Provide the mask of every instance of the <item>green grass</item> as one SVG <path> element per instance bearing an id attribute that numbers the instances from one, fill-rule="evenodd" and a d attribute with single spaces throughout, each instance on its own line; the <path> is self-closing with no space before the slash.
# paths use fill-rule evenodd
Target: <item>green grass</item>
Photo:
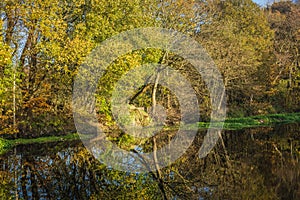
<path id="1" fill-rule="evenodd" d="M 13 145 L 24 144 L 41 143 L 53 142 L 60 141 L 64 141 L 75 140 L 80 139 L 78 135 L 79 134 L 74 133 L 72 134 L 70 134 L 62 136 L 56 136 L 42 137 L 30 139 L 18 138 L 19 139 L 9 140 L 11 141 Z"/>
<path id="2" fill-rule="evenodd" d="M 276 124 L 300 123 L 300 113 L 287 113 L 285 114 L 277 114 L 261 115 L 248 117 L 240 118 L 230 118 L 226 119 L 223 125 L 223 129 L 226 130 L 240 130 L 245 128 L 264 127 L 272 126 Z M 196 124 L 187 124 L 183 126 L 183 129 L 205 129 L 209 128 L 210 124 L 213 127 L 221 127 L 222 123 L 215 122 L 211 124 L 209 123 L 211 122 L 199 122 Z M 177 127 L 170 127 L 169 130 L 175 128 L 173 129 L 178 129 L 178 125 Z"/>
<path id="3" fill-rule="evenodd" d="M 2 138 L 0 138 L 0 154 L 4 153 L 5 151 L 9 149 L 13 146 L 11 141 L 10 140 L 6 140 Z"/>
<path id="4" fill-rule="evenodd" d="M 73 133 L 71 134 L 70 134 L 62 136 L 55 136 L 43 137 L 28 139 L 24 138 L 12 139 L 9 140 L 0 138 L 0 154 L 4 153 L 5 152 L 11 148 L 18 145 L 23 144 L 29 144 L 44 143 L 62 141 L 71 141 L 80 139 L 78 134 L 77 133 Z"/>
<path id="5" fill-rule="evenodd" d="M 281 124 L 296 123 L 300 122 L 300 113 L 287 113 L 285 114 L 277 114 L 261 115 L 248 117 L 240 118 L 232 118 L 226 119 L 223 128 L 226 130 L 237 130 L 246 128 L 257 127 L 263 127 L 272 126 L 276 124 Z M 207 128 L 209 125 L 209 123 L 198 122 L 198 127 L 201 128 Z"/>
<path id="6" fill-rule="evenodd" d="M 268 115 L 254 116 L 242 118 L 232 118 L 226 119 L 224 124 L 223 129 L 228 130 L 238 130 L 246 128 L 259 127 L 263 127 L 272 126 L 276 124 L 300 123 L 300 113 L 287 113 L 285 114 L 272 114 Z M 78 134 L 74 133 L 63 136 L 58 136 L 42 137 L 30 139 L 26 139 L 20 138 L 19 139 L 7 140 L 0 138 L 0 154 L 17 145 L 22 144 L 44 143 L 62 141 L 67 141 L 76 140 L 80 139 Z M 187 129 L 197 129 L 195 128 L 205 129 L 210 126 L 210 122 L 198 122 L 200 123 L 186 125 L 182 128 Z M 218 127 L 219 124 L 217 122 L 212 126 Z M 170 127 L 170 129 L 176 129 L 179 127 Z"/>

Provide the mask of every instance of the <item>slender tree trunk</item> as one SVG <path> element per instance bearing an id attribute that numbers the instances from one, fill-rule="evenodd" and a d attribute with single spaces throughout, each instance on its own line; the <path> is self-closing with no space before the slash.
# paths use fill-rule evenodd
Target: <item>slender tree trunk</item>
<path id="1" fill-rule="evenodd" d="M 16 64 L 13 64 L 13 128 L 14 136 L 16 137 L 17 135 L 15 134 L 16 128 Z M 17 168 L 16 170 L 17 163 L 15 163 L 14 177 L 15 187 L 15 199 L 18 200 L 18 190 L 17 179 L 18 181 L 17 172 Z M 15 146 L 14 150 L 14 154 L 16 158 L 17 156 L 17 151 Z"/>
<path id="2" fill-rule="evenodd" d="M 14 63 L 13 68 L 13 127 L 15 133 L 16 127 L 16 67 Z"/>
<path id="3" fill-rule="evenodd" d="M 155 79 L 155 82 L 153 87 L 152 96 L 152 113 L 154 114 L 156 110 L 156 94 L 159 80 L 160 76 L 160 71 L 163 69 L 160 67 L 158 67 L 157 72 Z M 166 53 L 168 52 L 165 52 L 160 62 L 160 64 L 166 63 L 165 62 L 166 58 L 168 54 Z"/>
<path id="4" fill-rule="evenodd" d="M 160 73 L 158 69 L 156 76 L 155 81 L 153 88 L 152 95 L 152 113 L 155 114 L 156 110 L 156 103 L 157 105 L 156 100 L 156 95 L 158 84 L 159 79 L 160 75 L 159 73 Z"/>
<path id="5" fill-rule="evenodd" d="M 225 97 L 225 90 L 226 92 L 225 86 L 222 92 L 222 93 L 218 107 L 218 110 L 220 110 L 222 105 L 223 100 Z"/>
<path id="6" fill-rule="evenodd" d="M 289 87 L 287 88 L 292 88 L 292 66 L 290 66 L 289 69 Z"/>

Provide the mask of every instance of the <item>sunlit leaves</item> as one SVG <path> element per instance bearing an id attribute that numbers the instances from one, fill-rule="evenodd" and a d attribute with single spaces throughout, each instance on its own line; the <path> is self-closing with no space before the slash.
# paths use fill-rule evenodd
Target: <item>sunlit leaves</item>
<path id="1" fill-rule="evenodd" d="M 257 96 L 262 87 L 266 85 L 266 79 L 259 79 L 259 75 L 265 63 L 265 57 L 269 56 L 272 45 L 273 31 L 270 29 L 265 16 L 263 12 L 256 4 L 251 1 L 229 0 L 231 1 L 209 1 L 209 6 L 211 9 L 209 15 L 211 20 L 200 27 L 200 31 L 198 35 L 199 40 L 207 50 L 223 75 L 225 87 L 226 87 L 228 96 L 228 101 L 233 105 L 235 101 L 239 102 L 243 101 L 243 104 L 251 103 L 253 96 Z"/>

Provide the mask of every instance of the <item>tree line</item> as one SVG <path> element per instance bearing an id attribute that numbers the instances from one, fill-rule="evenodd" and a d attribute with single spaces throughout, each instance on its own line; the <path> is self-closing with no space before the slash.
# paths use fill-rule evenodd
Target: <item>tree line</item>
<path id="1" fill-rule="evenodd" d="M 205 1 L 197 0 L 165 0 L 161 1 L 139 0 L 106 0 L 48 0 L 3 0 L 0 4 L 0 22 L 1 26 L 0 47 L 0 133 L 7 136 L 33 137 L 67 132 L 75 130 L 72 115 L 71 99 L 73 82 L 79 68 L 87 56 L 95 47 L 106 39 L 121 32 L 135 28 L 150 27 L 160 27 L 179 31 L 192 37 L 203 46 L 214 61 L 222 75 L 226 91 L 228 117 L 235 117 L 284 112 L 298 112 L 300 108 L 300 59 L 299 54 L 300 42 L 300 3 L 283 0 L 262 8 L 250 0 L 211 0 Z M 122 56 L 109 66 L 109 70 L 99 81 L 96 97 L 97 112 L 100 121 L 108 128 L 115 125 L 111 112 L 110 98 L 116 81 L 125 73 L 136 66 L 147 63 L 167 64 L 188 78 L 198 97 L 202 119 L 209 120 L 211 108 L 209 94 L 204 82 L 192 66 L 179 56 L 162 50 L 152 49 L 141 49 Z M 154 101 L 168 109 L 168 124 L 178 120 L 178 100 L 170 90 L 159 85 L 147 85 L 137 91 L 138 95 L 130 102 L 137 107 L 150 107 Z M 155 90 L 155 98 L 152 97 Z"/>

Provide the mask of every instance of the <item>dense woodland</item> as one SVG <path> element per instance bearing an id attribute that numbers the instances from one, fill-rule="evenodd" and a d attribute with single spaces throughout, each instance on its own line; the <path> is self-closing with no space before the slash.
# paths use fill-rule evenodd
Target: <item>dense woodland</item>
<path id="1" fill-rule="evenodd" d="M 300 2 L 281 1 L 262 8 L 250 0 L 209 0 L 205 1 L 187 0 L 164 0 L 160 1 L 144 0 L 29 0 L 2 0 L 0 4 L 1 13 L 0 54 L 0 134 L 9 137 L 33 137 L 56 134 L 63 134 L 75 130 L 71 106 L 73 82 L 78 70 L 85 58 L 95 47 L 106 39 L 123 31 L 144 27 L 161 27 L 180 31 L 198 41 L 207 51 L 221 72 L 226 90 L 228 117 L 239 117 L 272 113 L 300 112 Z M 188 77 L 199 99 L 202 120 L 209 120 L 210 108 L 210 98 L 205 85 L 193 67 L 179 56 L 156 49 L 142 49 L 122 56 L 111 65 L 108 72 L 99 81 L 97 96 L 97 111 L 99 119 L 107 128 L 115 126 L 110 109 L 110 98 L 115 82 L 128 70 L 145 63 L 164 63 Z M 170 111 L 169 121 L 176 121 L 178 103 L 176 97 L 166 88 L 157 86 L 155 100 Z M 137 107 L 150 107 L 153 103 L 154 85 L 145 85 L 131 102 Z"/>

